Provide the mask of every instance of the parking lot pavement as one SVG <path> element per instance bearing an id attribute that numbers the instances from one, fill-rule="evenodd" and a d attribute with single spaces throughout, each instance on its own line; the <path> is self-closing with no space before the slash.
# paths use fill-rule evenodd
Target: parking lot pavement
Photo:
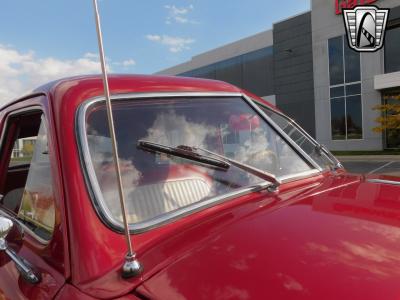
<path id="1" fill-rule="evenodd" d="M 396 176 L 400 176 L 400 155 L 393 155 L 391 156 L 343 156 L 338 158 L 344 166 L 346 170 L 352 173 L 373 174 L 382 174 Z"/>

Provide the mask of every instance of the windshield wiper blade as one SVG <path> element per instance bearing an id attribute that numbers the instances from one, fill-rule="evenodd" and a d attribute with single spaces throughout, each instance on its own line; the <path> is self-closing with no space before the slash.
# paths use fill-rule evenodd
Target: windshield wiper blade
<path id="1" fill-rule="evenodd" d="M 193 160 L 216 166 L 224 169 L 228 169 L 232 165 L 271 183 L 268 187 L 269 192 L 276 192 L 281 182 L 275 175 L 249 165 L 219 154 L 209 150 L 198 147 L 183 145 L 175 147 L 171 147 L 160 144 L 147 141 L 143 140 L 138 140 L 138 146 L 148 150 L 160 152 Z M 208 156 L 200 155 L 198 151 L 204 152 L 218 158 L 218 159 Z"/>
<path id="2" fill-rule="evenodd" d="M 196 153 L 191 147 L 183 146 L 172 147 L 164 145 L 143 140 L 138 140 L 138 147 L 150 151 L 163 153 L 179 157 L 209 165 L 225 170 L 230 169 L 230 164 L 224 160 L 214 158 Z"/>
<path id="3" fill-rule="evenodd" d="M 211 151 L 203 148 L 199 148 L 193 147 L 196 149 L 212 155 L 225 161 L 249 173 L 272 183 L 268 188 L 269 191 L 277 191 L 279 186 L 280 186 L 281 182 L 275 175 L 260 169 L 254 167 L 244 163 L 238 161 Z"/>

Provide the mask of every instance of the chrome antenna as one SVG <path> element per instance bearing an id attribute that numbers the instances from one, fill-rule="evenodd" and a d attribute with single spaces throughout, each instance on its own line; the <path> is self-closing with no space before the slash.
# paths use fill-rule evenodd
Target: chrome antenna
<path id="1" fill-rule="evenodd" d="M 94 11 L 95 15 L 97 35 L 100 58 L 103 80 L 104 92 L 106 100 L 107 115 L 108 123 L 112 145 L 114 164 L 115 162 L 115 169 L 117 177 L 118 189 L 123 220 L 124 230 L 128 251 L 125 257 L 125 261 L 122 268 L 122 277 L 127 278 L 138 276 L 143 270 L 142 266 L 136 257 L 136 253 L 134 252 L 132 247 L 127 216 L 126 204 L 123 191 L 123 187 L 119 162 L 118 149 L 116 139 L 110 94 L 106 67 L 101 28 L 100 23 L 100 19 L 97 0 L 93 0 Z"/>

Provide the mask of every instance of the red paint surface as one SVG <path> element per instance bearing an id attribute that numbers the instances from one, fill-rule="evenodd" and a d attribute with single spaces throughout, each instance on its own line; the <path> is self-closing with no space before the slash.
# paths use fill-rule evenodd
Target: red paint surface
<path id="1" fill-rule="evenodd" d="M 345 9 L 352 9 L 357 6 L 364 5 L 370 5 L 378 1 L 379 0 L 334 0 L 335 2 L 335 12 L 337 15 L 342 14 L 342 10 Z"/>
<path id="2" fill-rule="evenodd" d="M 400 189 L 392 186 L 368 183 L 346 176 L 336 178 L 326 177 L 320 184 L 299 196 L 295 195 L 286 199 L 281 194 L 276 200 L 263 197 L 255 198 L 226 212 L 220 222 L 199 224 L 196 228 L 183 233 L 175 239 L 175 244 L 184 248 L 170 265 L 145 283 L 138 290 L 152 299 L 205 299 L 205 295 L 211 299 L 399 299 L 400 293 L 399 279 L 400 273 Z M 182 246 L 191 236 L 197 236 L 190 246 Z"/>
<path id="3" fill-rule="evenodd" d="M 64 283 L 66 278 L 70 277 L 70 272 L 67 231 L 66 226 L 65 211 L 63 193 L 63 186 L 61 182 L 58 152 L 58 145 L 55 132 L 49 130 L 49 151 L 53 153 L 55 158 L 51 163 L 52 170 L 55 184 L 54 190 L 55 198 L 56 220 L 54 232 L 52 240 L 47 245 L 43 245 L 26 233 L 24 239 L 17 248 L 10 240 L 10 246 L 20 256 L 28 261 L 40 271 L 43 280 L 38 285 L 32 285 L 25 282 L 20 276 L 14 264 L 2 252 L 0 255 L 2 262 L 0 265 L 0 298 L 3 297 L 11 299 L 33 298 L 38 299 L 48 299 L 53 297 Z M 42 95 L 37 95 L 27 100 L 23 100 L 3 108 L 0 113 L 1 121 L 1 130 L 3 130 L 6 116 L 14 110 L 30 107 L 39 107 L 43 112 L 49 123 L 47 125 L 52 128 L 51 116 L 52 114 L 47 99 Z"/>
<path id="4" fill-rule="evenodd" d="M 60 216 L 52 245 L 40 248 L 28 240 L 19 253 L 39 267 L 47 279 L 42 284 L 29 289 L 21 282 L 12 264 L 0 267 L 0 293 L 16 299 L 26 297 L 28 292 L 39 298 L 51 298 L 57 290 L 59 299 L 111 298 L 120 297 L 135 299 L 133 292 L 157 299 L 400 299 L 400 187 L 365 182 L 363 178 L 355 175 L 325 173 L 304 180 L 283 184 L 278 194 L 254 193 L 216 205 L 150 231 L 132 236 L 133 245 L 145 269 L 141 277 L 127 280 L 121 278 L 120 270 L 126 251 L 124 236 L 109 229 L 99 218 L 88 194 L 80 164 L 76 140 L 75 115 L 79 105 L 85 100 L 103 94 L 101 78 L 92 76 L 61 81 L 40 89 L 47 95 L 49 101 L 40 98 L 48 119 L 51 143 L 58 155 L 52 169 L 57 175 L 57 205 Z M 237 88 L 222 82 L 171 77 L 137 76 L 110 76 L 111 93 L 178 91 L 212 91 L 241 92 Z M 34 99 L 12 103 L 0 112 L 0 118 L 9 110 L 29 105 Z"/>

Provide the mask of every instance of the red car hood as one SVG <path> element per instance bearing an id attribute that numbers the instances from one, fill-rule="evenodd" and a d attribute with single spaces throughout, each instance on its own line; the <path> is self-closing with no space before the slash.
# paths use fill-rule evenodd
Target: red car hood
<path id="1" fill-rule="evenodd" d="M 267 199 L 262 197 L 227 212 L 225 216 L 206 224 L 199 224 L 195 230 L 184 232 L 175 240 L 176 244 L 190 240 L 190 246 L 181 246 L 186 250 L 181 252 L 172 263 L 145 282 L 137 291 L 151 299 L 351 299 L 400 299 L 400 186 L 366 182 L 355 177 L 344 177 L 340 179 L 328 179 L 329 184 L 325 182 L 307 191 L 278 200 Z"/>

